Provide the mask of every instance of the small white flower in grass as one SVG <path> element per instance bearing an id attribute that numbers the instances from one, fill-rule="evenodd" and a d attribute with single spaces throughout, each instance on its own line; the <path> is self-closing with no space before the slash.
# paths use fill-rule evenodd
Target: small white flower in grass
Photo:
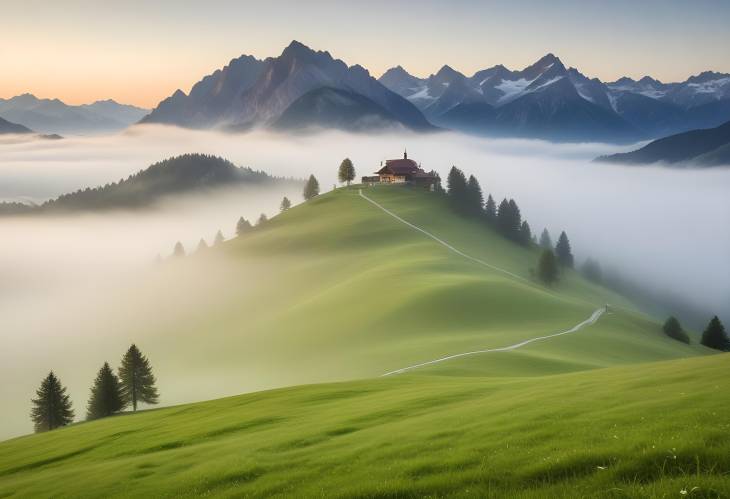
<path id="1" fill-rule="evenodd" d="M 687 490 L 683 488 L 678 492 L 682 495 L 687 495 L 688 493 L 688 491 Z"/>
<path id="2" fill-rule="evenodd" d="M 597 466 L 597 469 L 601 470 L 605 470 L 608 468 L 604 466 Z"/>

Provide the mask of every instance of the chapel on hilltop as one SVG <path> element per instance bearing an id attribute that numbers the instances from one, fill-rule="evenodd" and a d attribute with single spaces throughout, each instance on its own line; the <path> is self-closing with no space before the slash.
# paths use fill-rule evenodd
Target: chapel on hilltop
<path id="1" fill-rule="evenodd" d="M 433 191 L 437 189 L 440 183 L 440 178 L 435 171 L 426 172 L 413 160 L 408 158 L 407 151 L 404 151 L 403 158 L 386 160 L 384 165 L 376 172 L 376 176 L 366 176 L 362 177 L 362 184 L 408 184 L 423 187 Z"/>

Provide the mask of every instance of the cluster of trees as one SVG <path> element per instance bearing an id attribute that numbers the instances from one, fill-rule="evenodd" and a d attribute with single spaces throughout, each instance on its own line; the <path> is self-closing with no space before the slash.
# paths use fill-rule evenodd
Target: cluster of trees
<path id="1" fill-rule="evenodd" d="M 722 351 L 730 351 L 730 340 L 725 330 L 724 326 L 718 317 L 714 316 L 710 321 L 703 332 L 700 343 L 707 347 Z M 690 344 L 690 338 L 687 332 L 685 331 L 676 317 L 670 316 L 665 322 L 662 328 L 663 332 L 669 337 L 687 344 Z"/>
<path id="2" fill-rule="evenodd" d="M 103 364 L 94 380 L 87 406 L 86 420 L 92 420 L 110 416 L 121 411 L 130 406 L 136 411 L 139 403 L 158 404 L 159 395 L 155 385 L 156 381 L 149 361 L 133 343 L 124 355 L 117 373 L 114 372 L 107 362 Z M 49 431 L 72 423 L 75 415 L 69 395 L 58 377 L 51 371 L 42 382 L 32 402 L 31 417 L 36 432 Z"/>

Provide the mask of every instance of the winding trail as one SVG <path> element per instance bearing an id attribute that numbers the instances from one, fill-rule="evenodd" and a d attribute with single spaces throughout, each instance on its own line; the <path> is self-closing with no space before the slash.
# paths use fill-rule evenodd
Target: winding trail
<path id="1" fill-rule="evenodd" d="M 509 346 L 497 348 L 474 351 L 456 354 L 425 362 L 388 372 L 380 376 L 388 376 L 401 373 L 421 367 L 446 361 L 451 359 L 473 355 L 494 352 L 502 352 L 514 350 L 531 343 L 563 335 L 574 333 L 585 327 L 593 324 L 606 312 L 606 308 L 602 307 L 593 312 L 589 318 L 568 330 L 544 336 L 532 338 Z"/>
<path id="2" fill-rule="evenodd" d="M 586 326 L 594 324 L 607 310 L 607 306 L 595 310 L 589 318 L 565 331 L 543 336 L 528 339 L 510 346 L 489 349 L 479 350 L 451 355 L 388 372 L 380 376 L 388 376 L 401 373 L 425 366 L 442 362 L 456 358 L 485 353 L 511 351 L 534 342 L 540 341 L 559 336 L 574 333 Z M 525 278 L 506 270 L 469 255 L 456 248 L 428 231 L 407 221 L 367 196 L 359 189 L 360 196 L 390 216 L 413 229 L 422 233 L 453 252 L 469 260 L 518 280 L 532 285 L 533 283 Z"/>

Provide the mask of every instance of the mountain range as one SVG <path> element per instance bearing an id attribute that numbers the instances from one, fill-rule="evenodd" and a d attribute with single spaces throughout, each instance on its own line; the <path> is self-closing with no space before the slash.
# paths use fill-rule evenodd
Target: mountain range
<path id="1" fill-rule="evenodd" d="M 416 78 L 400 66 L 387 70 L 378 81 L 415 104 L 431 122 L 440 126 L 487 135 L 532 137 L 559 140 L 631 141 L 657 137 L 692 129 L 717 126 L 730 118 L 730 74 L 706 72 L 679 83 L 664 84 L 648 76 L 637 81 L 625 77 L 609 83 L 585 76 L 576 68 L 567 68 L 557 56 L 549 54 L 521 71 L 512 71 L 501 64 L 478 72 L 469 77 L 447 66 L 427 78 Z"/>
<path id="2" fill-rule="evenodd" d="M 58 99 L 40 99 L 31 94 L 23 94 L 9 99 L 0 99 L 0 117 L 12 122 L 20 124 L 37 132 L 47 134 L 79 135 L 105 133 L 120 131 L 137 122 L 148 113 L 148 110 L 133 106 L 120 104 L 112 100 L 97 101 L 92 104 L 76 105 L 69 105 Z"/>
<path id="3" fill-rule="evenodd" d="M 659 163 L 679 165 L 691 164 L 695 166 L 715 166 L 730 165 L 730 120 L 717 128 L 694 130 L 670 136 L 656 140 L 637 150 L 631 152 L 599 157 L 597 161 L 630 164 L 646 164 Z"/>
<path id="4" fill-rule="evenodd" d="M 33 131 L 26 127 L 22 125 L 10 122 L 4 119 L 0 118 L 0 134 L 26 134 L 33 133 Z"/>

